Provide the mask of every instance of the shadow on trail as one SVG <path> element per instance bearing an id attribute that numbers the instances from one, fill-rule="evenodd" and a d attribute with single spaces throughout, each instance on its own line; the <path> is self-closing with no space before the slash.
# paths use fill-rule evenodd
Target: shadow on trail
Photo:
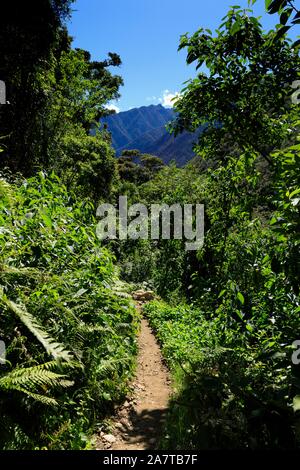
<path id="1" fill-rule="evenodd" d="M 134 444 L 143 443 L 147 449 L 153 449 L 157 447 L 166 418 L 167 410 L 163 409 L 148 410 L 146 409 L 139 413 L 138 414 L 133 408 L 129 413 L 128 417 L 130 422 L 130 426 L 123 425 L 122 436 L 124 442 L 130 442 L 130 444 Z"/>

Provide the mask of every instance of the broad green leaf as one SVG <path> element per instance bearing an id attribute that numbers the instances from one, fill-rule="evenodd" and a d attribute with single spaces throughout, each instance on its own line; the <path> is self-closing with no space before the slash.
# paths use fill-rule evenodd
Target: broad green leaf
<path id="1" fill-rule="evenodd" d="M 272 0 L 265 0 L 265 6 L 266 10 L 268 10 L 270 5 L 272 2 Z"/>
<path id="2" fill-rule="evenodd" d="M 241 28 L 241 24 L 240 21 L 236 21 L 231 28 L 230 33 L 233 35 L 237 33 Z"/>
<path id="3" fill-rule="evenodd" d="M 289 192 L 289 197 L 290 199 L 295 195 L 300 193 L 300 188 L 297 188 L 297 189 L 293 191 L 290 193 Z"/>
<path id="4" fill-rule="evenodd" d="M 241 303 L 243 305 L 245 300 L 243 294 L 240 292 L 237 293 L 237 298 Z"/>
<path id="5" fill-rule="evenodd" d="M 293 408 L 294 412 L 299 411 L 300 409 L 300 395 L 296 395 L 293 399 Z"/>
<path id="6" fill-rule="evenodd" d="M 218 298 L 220 298 L 227 292 L 225 291 L 227 290 L 223 289 L 218 296 Z"/>
<path id="7" fill-rule="evenodd" d="M 51 219 L 47 214 L 43 213 L 42 212 L 41 217 L 43 221 L 47 227 L 52 228 L 52 221 Z"/>
<path id="8" fill-rule="evenodd" d="M 271 14 L 277 13 L 282 7 L 286 5 L 286 0 L 273 0 L 268 7 L 268 12 Z"/>
<path id="9" fill-rule="evenodd" d="M 287 22 L 290 16 L 293 11 L 293 9 L 291 8 L 284 10 L 280 16 L 280 23 L 283 25 L 285 25 Z"/>

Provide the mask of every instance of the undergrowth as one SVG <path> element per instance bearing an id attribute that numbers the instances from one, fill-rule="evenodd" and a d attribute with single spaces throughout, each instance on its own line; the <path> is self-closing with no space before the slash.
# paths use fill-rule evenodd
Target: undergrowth
<path id="1" fill-rule="evenodd" d="M 265 329 L 258 332 L 254 330 L 245 330 L 237 325 L 235 329 L 226 327 L 226 321 L 223 315 L 208 319 L 198 307 L 182 305 L 172 307 L 165 303 L 155 301 L 145 305 L 144 310 L 162 346 L 163 354 L 173 374 L 175 385 L 175 392 L 171 402 L 162 447 L 166 449 L 259 448 L 284 448 L 296 446 L 298 420 L 292 407 L 297 379 L 291 366 L 290 349 L 289 345 L 282 343 L 274 325 L 265 325 Z M 269 339 L 273 335 L 273 342 Z"/>
<path id="2" fill-rule="evenodd" d="M 113 409 L 114 405 L 124 397 L 127 391 L 127 384 L 135 365 L 137 320 L 134 307 L 125 297 L 121 295 L 112 254 L 100 244 L 95 234 L 94 206 L 89 202 L 81 202 L 68 192 L 56 176 L 41 174 L 20 184 L 10 184 L 4 178 L 0 179 L 0 336 L 6 346 L 6 362 L 0 366 L 0 410 L 1 416 L 0 449 L 81 449 L 91 447 L 90 436 L 94 425 Z"/>

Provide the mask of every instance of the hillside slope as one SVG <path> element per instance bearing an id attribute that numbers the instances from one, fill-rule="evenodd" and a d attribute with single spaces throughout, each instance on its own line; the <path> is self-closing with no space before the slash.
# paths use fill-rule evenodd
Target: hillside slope
<path id="1" fill-rule="evenodd" d="M 166 163 L 174 160 L 181 166 L 194 157 L 193 144 L 197 139 L 197 135 L 188 133 L 184 133 L 176 137 L 170 135 L 166 128 L 167 124 L 174 119 L 175 115 L 174 110 L 165 108 L 161 105 L 152 105 L 145 107 L 137 108 L 116 114 L 111 115 L 103 119 L 102 123 L 106 125 L 112 136 L 112 142 L 118 156 L 120 156 L 123 150 L 130 149 L 137 149 L 142 152 L 152 154 L 158 156 Z"/>
<path id="2" fill-rule="evenodd" d="M 161 105 L 152 105 L 148 106 L 144 106 L 140 108 L 136 108 L 123 112 L 117 114 L 113 114 L 101 120 L 105 123 L 112 135 L 113 148 L 118 149 L 123 147 L 150 131 L 156 130 L 163 127 L 174 118 L 174 113 L 172 109 L 165 108 Z"/>

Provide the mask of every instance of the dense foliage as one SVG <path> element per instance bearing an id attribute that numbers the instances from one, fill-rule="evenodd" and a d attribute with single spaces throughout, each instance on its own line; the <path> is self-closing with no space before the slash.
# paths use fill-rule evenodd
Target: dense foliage
<path id="1" fill-rule="evenodd" d="M 30 176 L 38 170 L 54 170 L 68 187 L 76 188 L 82 197 L 89 197 L 95 201 L 109 196 L 117 176 L 114 154 L 111 148 L 109 134 L 103 130 L 92 131 L 96 126 L 100 117 L 109 114 L 106 103 L 119 96 L 119 88 L 123 83 L 122 77 L 110 73 L 110 67 L 118 67 L 121 63 L 120 57 L 114 53 L 109 53 L 107 59 L 102 61 L 91 60 L 89 52 L 71 48 L 71 39 L 68 35 L 64 22 L 65 17 L 70 13 L 71 0 L 44 0 L 40 1 L 32 0 L 16 10 L 14 3 L 7 5 L 7 13 L 1 16 L 0 43 L 3 52 L 0 68 L 0 78 L 5 82 L 8 104 L 0 107 L 0 168 L 8 167 L 14 172 L 20 171 L 24 176 Z"/>
<path id="2" fill-rule="evenodd" d="M 5 365 L 1 365 L 0 376 L 0 402 L 1 414 L 0 447 L 5 449 L 20 448 L 79 449 L 88 445 L 88 434 L 92 433 L 95 422 L 106 414 L 126 393 L 126 385 L 133 369 L 137 323 L 134 309 L 127 300 L 119 295 L 113 257 L 105 248 L 100 246 L 95 234 L 93 205 L 89 203 L 80 203 L 69 193 L 56 176 L 42 174 L 17 184 L 9 184 L 5 179 L 0 180 L 1 203 L 0 270 L 1 298 L 0 335 L 5 341 L 7 352 Z"/>
<path id="3" fill-rule="evenodd" d="M 163 352 L 177 382 L 162 445 L 167 448 L 299 448 L 300 366 L 292 362 L 293 342 L 299 340 L 300 232 L 300 175 L 299 103 L 291 98 L 299 79 L 299 41 L 290 41 L 285 34 L 299 23 L 299 12 L 291 0 L 265 0 L 267 12 L 280 15 L 280 25 L 267 33 L 250 11 L 233 6 L 216 33 L 202 28 L 191 36 L 182 36 L 179 49 L 187 49 L 187 62 L 195 64 L 199 74 L 187 84 L 175 101 L 176 121 L 169 127 L 176 133 L 196 130 L 196 158 L 183 168 L 177 168 L 175 162 L 165 167 L 157 157 L 127 149 L 116 161 L 108 131 L 96 123 L 108 113 L 108 101 L 118 97 L 122 79 L 109 71 L 122 63 L 118 54 L 110 53 L 105 61 L 93 61 L 87 51 L 72 48 L 63 20 L 70 14 L 71 0 L 31 0 L 15 14 L 14 3 L 0 27 L 0 45 L 3 55 L 0 67 L 0 79 L 6 81 L 9 104 L 0 107 L 0 164 L 3 171 L 0 181 L 0 336 L 7 345 L 6 362 L 0 361 L 0 447 L 4 449 L 88 449 L 93 427 L 124 397 L 134 366 L 138 320 L 134 308 L 120 289 L 116 265 L 124 281 L 151 286 L 164 300 L 148 304 L 144 309 L 162 345 Z M 116 202 L 118 195 L 128 195 L 128 203 L 161 204 L 205 204 L 205 243 L 199 251 L 185 251 L 185 240 L 113 240 L 100 243 L 95 234 L 95 202 Z"/>
<path id="4" fill-rule="evenodd" d="M 297 45 L 292 46 L 282 31 L 264 33 L 258 20 L 237 7 L 232 7 L 215 36 L 211 31 L 201 29 L 190 38 L 186 35 L 182 37 L 180 48 L 187 47 L 188 63 L 196 62 L 198 68 L 205 64 L 206 68 L 188 83 L 175 103 L 178 116 L 172 127 L 175 131 L 194 130 L 206 122 L 207 127 L 196 148 L 198 157 L 183 169 L 172 167 L 165 168 L 150 181 L 140 185 L 138 193 L 129 192 L 131 199 L 139 198 L 146 203 L 205 203 L 205 240 L 203 248 L 196 252 L 184 252 L 184 243 L 179 240 L 149 242 L 141 239 L 126 257 L 126 246 L 121 254 L 123 272 L 129 279 L 146 278 L 170 304 L 154 303 L 146 306 L 145 310 L 162 344 L 164 354 L 178 381 L 178 392 L 172 403 L 164 447 L 189 448 L 265 447 L 282 448 L 299 446 L 299 425 L 297 413 L 299 400 L 299 365 L 292 363 L 293 342 L 299 338 L 299 297 L 300 275 L 299 252 L 299 193 L 299 105 L 292 103 L 293 83 L 299 76 L 299 57 Z"/>

